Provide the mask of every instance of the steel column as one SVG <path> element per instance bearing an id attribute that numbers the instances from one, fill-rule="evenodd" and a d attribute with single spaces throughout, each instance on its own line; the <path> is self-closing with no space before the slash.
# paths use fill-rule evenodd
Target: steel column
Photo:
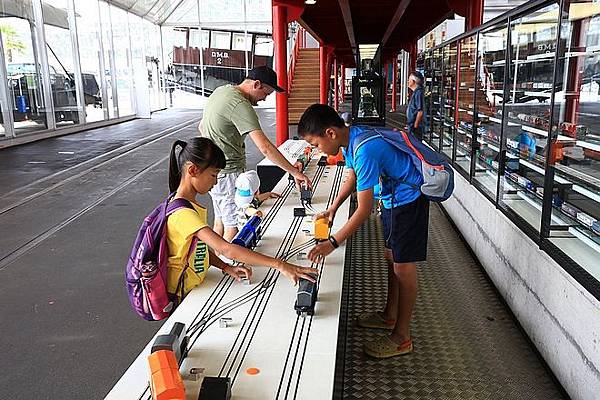
<path id="1" fill-rule="evenodd" d="M 337 58 L 334 58 L 334 67 L 333 65 L 334 73 L 334 107 L 336 111 L 339 111 L 339 93 L 338 72 L 338 63 Z"/>
<path id="2" fill-rule="evenodd" d="M 340 73 L 341 77 L 340 79 L 342 87 L 341 93 L 341 97 L 340 101 L 342 104 L 345 100 L 345 68 L 344 64 L 341 64 L 340 69 L 341 69 Z"/>
<path id="3" fill-rule="evenodd" d="M 287 10 L 286 6 L 276 5 L 272 7 L 273 32 L 273 36 L 275 56 L 275 70 L 277 74 L 278 86 L 284 88 L 288 88 L 287 67 Z M 277 147 L 289 138 L 288 125 L 289 121 L 288 110 L 288 95 L 286 91 L 283 93 L 276 93 L 276 143 Z"/>
<path id="4" fill-rule="evenodd" d="M 398 59 L 398 55 L 395 55 L 391 64 L 392 66 L 392 87 L 391 108 L 391 112 L 395 112 L 396 110 L 397 96 L 397 85 Z"/>
<path id="5" fill-rule="evenodd" d="M 326 47 L 321 43 L 319 48 L 320 72 L 320 104 L 328 104 L 327 97 L 327 85 L 328 81 L 327 72 L 327 54 Z"/>

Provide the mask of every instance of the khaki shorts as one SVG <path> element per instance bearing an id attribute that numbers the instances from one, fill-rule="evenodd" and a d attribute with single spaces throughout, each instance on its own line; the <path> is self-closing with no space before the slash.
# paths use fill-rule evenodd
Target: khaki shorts
<path id="1" fill-rule="evenodd" d="M 235 204 L 235 181 L 242 171 L 238 171 L 230 173 L 220 173 L 216 184 L 209 193 L 212 199 L 215 220 L 220 219 L 225 227 L 232 228 L 237 226 L 237 216 L 236 214 L 237 208 Z"/>

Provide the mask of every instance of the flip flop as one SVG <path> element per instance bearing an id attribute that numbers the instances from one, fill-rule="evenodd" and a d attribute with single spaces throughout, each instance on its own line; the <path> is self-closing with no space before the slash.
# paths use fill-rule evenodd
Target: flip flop
<path id="1" fill-rule="evenodd" d="M 357 318 L 357 325 L 364 328 L 383 329 L 389 330 L 393 329 L 396 321 L 392 319 L 388 320 L 384 319 L 380 312 L 374 312 L 370 313 L 365 313 Z"/>
<path id="2" fill-rule="evenodd" d="M 408 354 L 413 351 L 413 345 L 411 339 L 405 341 L 399 345 L 393 341 L 388 336 L 384 336 L 379 339 L 365 344 L 364 346 L 364 350 L 367 355 L 377 358 L 386 358 Z"/>

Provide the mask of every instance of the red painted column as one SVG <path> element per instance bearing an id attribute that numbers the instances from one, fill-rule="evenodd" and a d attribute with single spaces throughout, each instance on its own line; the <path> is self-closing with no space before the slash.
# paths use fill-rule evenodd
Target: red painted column
<path id="1" fill-rule="evenodd" d="M 327 74 L 327 64 L 328 60 L 326 48 L 323 44 L 320 44 L 319 51 L 320 49 L 320 104 L 327 104 L 327 90 L 329 76 L 328 78 Z"/>
<path id="2" fill-rule="evenodd" d="M 344 64 L 341 64 L 341 69 L 340 73 L 341 75 L 341 79 L 340 77 L 342 88 L 341 93 L 341 97 L 340 102 L 343 103 L 345 99 L 345 93 L 346 95 L 345 88 L 345 68 Z"/>
<path id="3" fill-rule="evenodd" d="M 334 58 L 334 67 L 333 65 L 334 73 L 334 108 L 337 112 L 339 109 L 339 87 L 338 76 L 339 78 L 338 71 L 338 63 L 337 58 Z"/>
<path id="4" fill-rule="evenodd" d="M 417 45 L 416 40 L 415 42 L 410 44 L 409 53 L 409 63 L 410 69 L 409 73 L 415 70 L 416 68 L 417 49 Z"/>
<path id="5" fill-rule="evenodd" d="M 469 14 L 466 19 L 465 23 L 466 27 L 466 31 L 470 30 L 477 27 L 483 23 L 484 0 L 470 0 Z"/>
<path id="6" fill-rule="evenodd" d="M 273 34 L 275 62 L 275 70 L 277 74 L 278 86 L 284 88 L 288 88 L 287 69 L 287 11 L 286 7 L 277 5 L 272 7 Z M 278 146 L 289 139 L 289 135 L 288 96 L 288 92 L 276 93 L 276 145 Z"/>
<path id="7" fill-rule="evenodd" d="M 396 110 L 397 96 L 397 78 L 398 66 L 397 55 L 396 55 L 393 60 L 391 64 L 393 69 L 392 74 L 392 89 L 391 108 L 391 112 L 395 112 Z"/>

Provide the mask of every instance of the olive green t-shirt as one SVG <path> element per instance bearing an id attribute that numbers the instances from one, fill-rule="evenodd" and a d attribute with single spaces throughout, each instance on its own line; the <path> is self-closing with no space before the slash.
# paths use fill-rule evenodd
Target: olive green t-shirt
<path id="1" fill-rule="evenodd" d="M 246 166 L 245 145 L 244 141 L 247 134 L 252 131 L 261 129 L 258 117 L 249 100 L 235 87 L 231 85 L 226 85 L 217 88 L 209 97 L 204 110 L 202 124 L 202 135 L 214 141 L 216 145 L 223 150 L 227 163 L 222 172 L 227 173 L 244 170 Z"/>

